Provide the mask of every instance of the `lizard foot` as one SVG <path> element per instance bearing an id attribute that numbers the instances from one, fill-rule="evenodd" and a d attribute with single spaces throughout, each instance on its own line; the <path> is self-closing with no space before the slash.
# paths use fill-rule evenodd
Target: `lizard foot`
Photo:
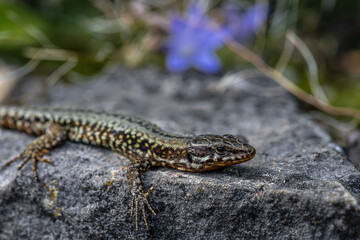
<path id="1" fill-rule="evenodd" d="M 3 167 L 5 167 L 18 160 L 18 159 L 25 158 L 21 164 L 17 169 L 21 169 L 28 161 L 32 160 L 32 169 L 35 180 L 38 180 L 36 168 L 36 164 L 38 161 L 43 162 L 47 162 L 47 163 L 51 162 L 50 159 L 42 158 L 45 154 L 49 153 L 49 149 L 50 149 L 60 144 L 66 140 L 67 136 L 66 130 L 62 127 L 58 125 L 54 124 L 50 124 L 44 134 L 40 136 L 31 142 L 21 154 L 4 164 Z"/>
<path id="2" fill-rule="evenodd" d="M 153 187 L 152 187 L 147 191 L 149 192 L 145 193 L 142 191 L 133 191 L 132 205 L 131 210 L 131 216 L 135 215 L 136 226 L 136 230 L 138 230 L 138 223 L 139 209 L 140 207 L 143 214 L 143 218 L 147 229 L 148 229 L 148 225 L 146 217 L 145 204 L 152 213 L 154 215 L 156 215 L 155 211 L 152 208 L 147 199 L 147 196 L 153 191 Z"/>
<path id="3" fill-rule="evenodd" d="M 38 180 L 36 168 L 36 165 L 37 161 L 50 163 L 51 161 L 50 159 L 44 158 L 42 157 L 49 152 L 49 151 L 45 149 L 39 150 L 33 148 L 31 144 L 23 151 L 23 152 L 14 158 L 4 164 L 3 167 L 4 168 L 8 166 L 12 163 L 22 158 L 24 159 L 22 163 L 19 165 L 18 169 L 20 170 L 27 162 L 31 160 L 32 162 L 32 169 L 35 180 Z"/>

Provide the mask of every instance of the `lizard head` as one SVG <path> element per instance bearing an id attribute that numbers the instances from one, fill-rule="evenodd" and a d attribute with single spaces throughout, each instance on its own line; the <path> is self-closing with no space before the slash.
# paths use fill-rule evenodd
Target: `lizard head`
<path id="1" fill-rule="evenodd" d="M 245 143 L 243 139 L 238 139 L 232 135 L 199 135 L 190 140 L 188 151 L 188 159 L 189 163 L 186 170 L 189 171 L 200 172 L 210 170 L 245 162 L 253 158 L 256 152 L 254 148 L 250 144 Z"/>

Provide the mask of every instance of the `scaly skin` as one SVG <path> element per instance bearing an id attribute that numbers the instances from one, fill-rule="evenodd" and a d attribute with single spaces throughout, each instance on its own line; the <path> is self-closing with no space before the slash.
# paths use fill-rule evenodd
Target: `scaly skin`
<path id="1" fill-rule="evenodd" d="M 110 113 L 86 110 L 68 110 L 48 108 L 39 108 L 7 107 L 1 106 L 0 111 L 0 126 L 40 136 L 26 147 L 25 151 L 13 159 L 4 164 L 4 167 L 19 159 L 25 158 L 19 167 L 20 170 L 28 161 L 32 161 L 32 168 L 35 179 L 37 179 L 36 166 L 36 161 L 49 162 L 51 161 L 42 157 L 51 149 L 67 140 L 109 148 L 130 159 L 127 172 L 127 178 L 132 196 L 131 216 L 135 215 L 136 229 L 138 228 L 139 207 L 141 209 L 146 227 L 148 227 L 145 212 L 145 204 L 155 216 L 155 213 L 148 202 L 147 197 L 153 188 L 145 193 L 141 181 L 141 173 L 153 166 L 170 167 L 185 171 L 201 172 L 241 163 L 253 159 L 256 150 L 250 145 L 240 141 L 231 135 L 208 135 L 190 136 L 170 133 L 162 130 L 157 126 L 147 121 L 138 118 L 117 113 Z"/>

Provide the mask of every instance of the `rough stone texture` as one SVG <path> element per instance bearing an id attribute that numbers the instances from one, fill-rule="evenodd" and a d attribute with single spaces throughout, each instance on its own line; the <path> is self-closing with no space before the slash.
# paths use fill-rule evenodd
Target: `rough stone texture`
<path id="1" fill-rule="evenodd" d="M 356 130 L 352 131 L 347 135 L 347 138 L 349 145 L 347 149 L 347 154 L 349 158 L 349 159 L 358 170 L 360 170 L 360 131 Z"/>
<path id="2" fill-rule="evenodd" d="M 176 75 L 167 75 L 153 69 L 131 71 L 119 69 L 77 86 L 59 84 L 52 88 L 48 95 L 39 95 L 40 81 L 30 80 L 23 83 L 13 98 L 33 105 L 37 104 L 67 107 L 75 107 L 110 110 L 118 110 L 150 120 L 167 130 L 183 133 L 229 133 L 246 135 L 250 142 L 257 150 L 256 158 L 246 163 L 207 173 L 189 173 L 163 168 L 152 169 L 143 175 L 145 188 L 156 187 L 148 199 L 158 215 L 154 216 L 148 211 L 149 230 L 140 222 L 141 230 L 136 233 L 134 222 L 130 216 L 130 196 L 125 177 L 126 159 L 108 150 L 68 142 L 50 153 L 53 164 L 38 163 L 39 182 L 33 181 L 30 164 L 20 171 L 16 171 L 16 164 L 0 171 L 0 239 L 202 239 L 360 239 L 360 217 L 359 208 L 360 186 L 360 173 L 349 163 L 341 149 L 331 141 L 327 134 L 305 114 L 299 111 L 293 98 L 287 95 L 269 98 L 255 96 L 236 91 L 228 91 L 224 94 L 214 94 L 205 89 L 217 79 L 200 76 L 190 76 L 186 79 Z M 33 137 L 10 130 L 0 129 L 0 158 L 2 163 L 18 154 Z"/>

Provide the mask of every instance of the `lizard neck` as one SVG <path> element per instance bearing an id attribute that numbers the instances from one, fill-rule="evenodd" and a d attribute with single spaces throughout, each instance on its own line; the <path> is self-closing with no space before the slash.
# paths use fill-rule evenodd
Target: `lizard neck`
<path id="1" fill-rule="evenodd" d="M 144 160 L 150 162 L 152 166 L 168 166 L 172 167 L 175 163 L 187 160 L 189 144 L 191 137 L 183 135 L 175 134 L 164 132 L 150 133 L 143 131 L 135 131 L 129 132 L 117 132 L 112 138 L 116 139 L 116 144 L 111 148 L 134 161 Z"/>

